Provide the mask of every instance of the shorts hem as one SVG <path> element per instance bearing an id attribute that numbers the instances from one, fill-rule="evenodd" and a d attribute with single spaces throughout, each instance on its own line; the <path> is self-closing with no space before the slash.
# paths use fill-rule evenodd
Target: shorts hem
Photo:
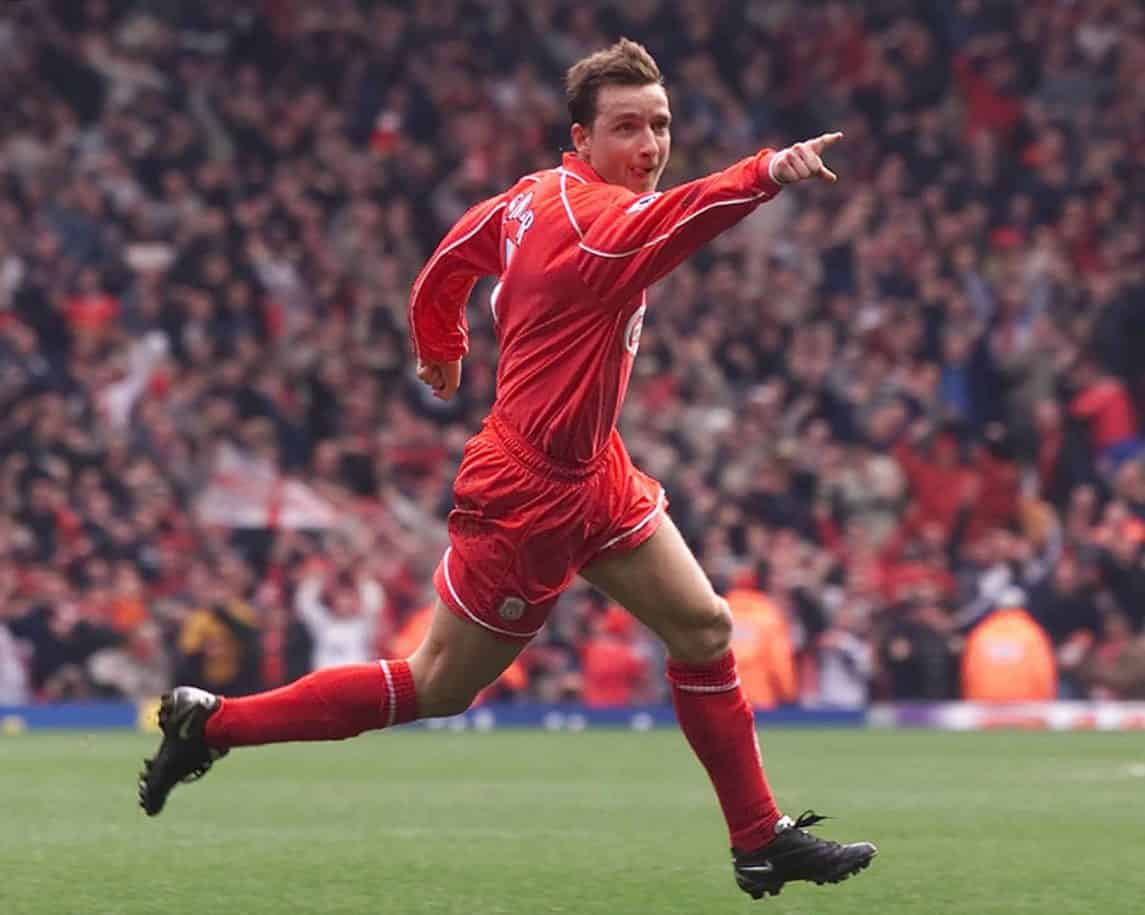
<path id="1" fill-rule="evenodd" d="M 661 488 L 655 508 L 636 527 L 612 540 L 593 555 L 586 566 L 600 559 L 625 554 L 639 547 L 653 536 L 659 528 L 663 520 L 666 507 L 666 495 Z"/>
<path id="2" fill-rule="evenodd" d="M 447 609 L 462 621 L 479 626 L 488 632 L 497 640 L 515 644 L 529 641 L 539 633 L 540 629 L 525 633 L 518 633 L 498 627 L 484 620 L 465 605 L 455 591 L 448 569 L 448 560 L 453 550 L 451 546 L 446 551 L 439 565 L 438 571 L 434 576 L 434 584 L 439 598 Z"/>

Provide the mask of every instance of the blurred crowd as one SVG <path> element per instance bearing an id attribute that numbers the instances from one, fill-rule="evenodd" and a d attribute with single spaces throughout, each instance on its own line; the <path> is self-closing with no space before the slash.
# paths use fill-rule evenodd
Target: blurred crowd
<path id="1" fill-rule="evenodd" d="M 621 429 L 637 464 L 664 482 L 674 518 L 736 613 L 736 650 L 754 701 L 847 707 L 882 699 L 1143 697 L 1145 682 L 1145 8 L 1119 0 L 834 0 L 632 0 L 598 4 L 557 0 L 147 0 L 14 0 L 0 11 L 0 702 L 153 695 L 177 680 L 237 693 L 278 685 L 313 668 L 409 651 L 424 630 L 460 448 L 492 402 L 496 352 L 484 283 L 470 305 L 472 345 L 459 398 L 443 405 L 414 381 L 404 313 L 411 280 L 448 226 L 472 203 L 557 160 L 569 141 L 560 77 L 573 61 L 624 34 L 645 43 L 665 71 L 675 118 L 668 185 L 707 173 L 753 151 L 840 129 L 847 135 L 830 160 L 839 184 L 785 192 L 654 287 Z M 659 649 L 626 615 L 580 585 L 489 697 L 618 703 L 662 700 Z"/>

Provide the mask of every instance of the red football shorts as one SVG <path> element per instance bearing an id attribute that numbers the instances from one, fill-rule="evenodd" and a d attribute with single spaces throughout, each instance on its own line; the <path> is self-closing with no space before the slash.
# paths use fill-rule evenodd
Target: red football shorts
<path id="1" fill-rule="evenodd" d="M 603 453 L 587 465 L 575 467 L 554 462 L 493 415 L 488 418 L 481 432 L 468 441 L 454 486 L 455 506 L 448 519 L 450 545 L 434 573 L 434 586 L 445 605 L 459 617 L 477 623 L 507 641 L 528 640 L 540 630 L 559 596 L 580 570 L 600 557 L 631 551 L 656 531 L 668 502 L 660 483 L 635 468 L 616 430 Z"/>

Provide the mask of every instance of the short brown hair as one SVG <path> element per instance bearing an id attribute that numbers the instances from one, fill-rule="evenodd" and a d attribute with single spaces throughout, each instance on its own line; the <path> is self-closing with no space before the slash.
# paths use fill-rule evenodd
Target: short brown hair
<path id="1" fill-rule="evenodd" d="M 598 94 L 601 87 L 607 85 L 640 86 L 651 84 L 663 84 L 663 78 L 656 62 L 644 46 L 622 37 L 618 42 L 579 61 L 568 70 L 565 78 L 566 96 L 571 123 L 590 126 L 595 117 Z"/>

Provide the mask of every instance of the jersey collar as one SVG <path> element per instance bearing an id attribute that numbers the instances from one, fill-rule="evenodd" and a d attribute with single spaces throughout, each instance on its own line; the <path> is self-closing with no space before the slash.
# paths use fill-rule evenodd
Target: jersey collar
<path id="1" fill-rule="evenodd" d="M 604 179 L 586 162 L 573 152 L 565 152 L 562 158 L 562 169 L 586 182 L 593 182 L 604 183 Z"/>

